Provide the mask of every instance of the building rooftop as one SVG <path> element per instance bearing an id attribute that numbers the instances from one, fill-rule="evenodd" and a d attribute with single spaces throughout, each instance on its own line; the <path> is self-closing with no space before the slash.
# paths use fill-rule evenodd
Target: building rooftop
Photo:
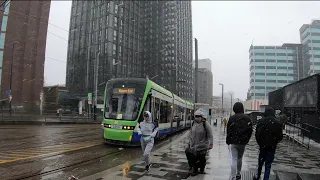
<path id="1" fill-rule="evenodd" d="M 307 28 L 311 26 L 312 27 L 320 27 L 320 20 L 314 20 L 309 24 L 303 24 L 299 30 L 300 32 L 300 34 L 306 30 Z"/>
<path id="2" fill-rule="evenodd" d="M 281 49 L 292 48 L 296 48 L 298 46 L 302 46 L 302 44 L 298 43 L 285 43 L 280 46 L 278 45 L 273 46 L 267 45 L 269 46 L 255 46 L 251 45 L 249 51 L 249 52 L 253 49 Z"/>

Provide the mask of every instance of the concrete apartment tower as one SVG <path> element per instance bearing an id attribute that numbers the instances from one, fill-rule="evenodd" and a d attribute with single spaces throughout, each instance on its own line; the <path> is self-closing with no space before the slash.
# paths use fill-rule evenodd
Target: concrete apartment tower
<path id="1" fill-rule="evenodd" d="M 203 103 L 210 104 L 210 106 L 212 106 L 213 100 L 213 77 L 211 69 L 211 60 L 207 58 L 208 59 L 199 59 L 198 70 L 198 80 L 197 78 L 198 83 L 198 87 L 194 87 L 197 88 L 198 88 L 198 101 L 199 103 Z"/>
<path id="2" fill-rule="evenodd" d="M 95 78 L 98 78 L 98 99 L 103 100 L 103 94 L 106 82 L 112 78 L 127 77 L 131 77 L 148 78 L 183 98 L 191 100 L 193 96 L 192 61 L 192 32 L 191 1 L 73 1 L 72 6 L 70 26 L 66 84 L 72 94 L 79 96 L 86 97 L 88 92 L 93 92 L 95 88 Z"/>

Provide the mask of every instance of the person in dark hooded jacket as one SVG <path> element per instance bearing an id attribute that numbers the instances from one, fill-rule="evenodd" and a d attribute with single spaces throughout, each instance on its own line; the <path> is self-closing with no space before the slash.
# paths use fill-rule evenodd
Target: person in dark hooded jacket
<path id="1" fill-rule="evenodd" d="M 229 119 L 227 126 L 227 133 L 226 142 L 228 145 L 231 158 L 231 171 L 230 180 L 237 180 L 241 179 L 241 175 L 242 159 L 244 152 L 246 144 L 248 143 L 251 137 L 252 133 L 252 122 L 249 116 L 245 115 L 244 112 L 244 108 L 242 103 L 240 102 L 236 102 L 233 107 L 233 111 L 235 112 L 235 115 L 231 116 Z"/>
<path id="2" fill-rule="evenodd" d="M 269 106 L 267 106 L 265 110 L 265 117 L 259 120 L 256 129 L 256 135 L 255 133 L 256 140 L 260 148 L 259 156 L 258 161 L 258 169 L 257 173 L 253 179 L 255 180 L 259 180 L 260 178 L 261 173 L 263 164 L 265 164 L 265 167 L 264 180 L 269 180 L 271 165 L 274 159 L 275 152 L 277 144 L 281 141 L 283 137 L 282 126 L 281 122 L 275 117 L 275 112 L 273 108 Z"/>

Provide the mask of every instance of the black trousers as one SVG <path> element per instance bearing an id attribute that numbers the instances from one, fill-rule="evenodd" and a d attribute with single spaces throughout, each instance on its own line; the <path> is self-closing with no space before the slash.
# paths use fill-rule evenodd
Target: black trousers
<path id="1" fill-rule="evenodd" d="M 205 151 L 204 153 L 197 152 L 196 155 L 187 151 L 186 152 L 187 159 L 188 161 L 189 167 L 192 167 L 196 169 L 200 168 L 200 171 L 203 171 L 205 169 L 206 163 L 206 155 Z"/>

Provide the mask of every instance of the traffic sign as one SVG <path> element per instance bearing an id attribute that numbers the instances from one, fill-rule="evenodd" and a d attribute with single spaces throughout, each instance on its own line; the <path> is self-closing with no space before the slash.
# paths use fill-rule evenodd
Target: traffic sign
<path id="1" fill-rule="evenodd" d="M 88 93 L 88 104 L 92 104 L 92 93 Z"/>
<path id="2" fill-rule="evenodd" d="M 11 94 L 11 90 L 7 90 L 5 91 L 6 95 L 10 95 Z"/>

